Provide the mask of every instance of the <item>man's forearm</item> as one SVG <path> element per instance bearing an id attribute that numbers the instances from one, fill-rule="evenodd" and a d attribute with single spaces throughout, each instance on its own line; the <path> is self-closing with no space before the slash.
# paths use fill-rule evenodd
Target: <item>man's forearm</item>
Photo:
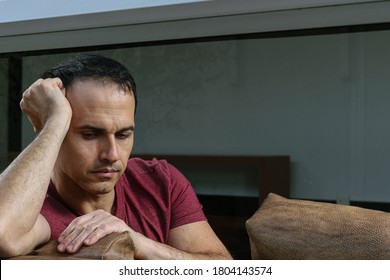
<path id="1" fill-rule="evenodd" d="M 233 258 L 229 254 L 213 252 L 203 252 L 191 253 L 182 251 L 168 245 L 163 244 L 152 241 L 157 244 L 155 244 L 154 249 L 148 251 L 144 250 L 145 254 L 141 259 L 154 260 L 230 260 Z"/>
<path id="2" fill-rule="evenodd" d="M 57 125 L 51 128 L 45 127 L 32 143 L 20 154 L 0 176 L 0 230 L 1 236 L 5 236 L 3 230 L 10 235 L 17 235 L 29 231 L 33 226 L 41 209 L 50 178 L 60 147 L 65 135 L 64 128 Z"/>
<path id="3" fill-rule="evenodd" d="M 232 259 L 231 255 L 222 247 L 220 251 L 196 252 L 185 252 L 168 245 L 157 242 L 147 238 L 137 233 L 134 234 L 132 236 L 137 239 L 135 246 L 135 257 L 139 259 L 156 260 L 209 260 L 215 260 Z M 139 238 L 143 240 L 140 242 Z"/>

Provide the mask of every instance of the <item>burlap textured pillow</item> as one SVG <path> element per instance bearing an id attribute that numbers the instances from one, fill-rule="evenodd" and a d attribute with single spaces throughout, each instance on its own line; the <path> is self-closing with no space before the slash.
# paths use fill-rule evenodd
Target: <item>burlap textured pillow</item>
<path id="1" fill-rule="evenodd" d="M 110 234 L 101 239 L 91 246 L 82 246 L 75 254 L 61 253 L 57 251 L 58 242 L 54 240 L 47 243 L 41 247 L 33 251 L 29 255 L 15 257 L 10 259 L 27 260 L 60 260 L 64 259 L 73 260 L 85 259 L 106 260 L 134 260 L 134 245 L 130 235 L 126 232 L 118 234 Z"/>
<path id="2" fill-rule="evenodd" d="M 260 207 L 246 223 L 247 232 L 250 240 L 252 259 L 336 259 L 390 259 L 390 213 L 350 206 L 319 202 L 289 199 L 284 198 L 275 194 L 269 194 Z"/>

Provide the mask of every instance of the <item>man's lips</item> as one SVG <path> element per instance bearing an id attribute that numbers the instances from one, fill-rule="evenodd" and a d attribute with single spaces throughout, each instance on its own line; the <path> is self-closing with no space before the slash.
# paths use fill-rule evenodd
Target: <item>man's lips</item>
<path id="1" fill-rule="evenodd" d="M 92 171 L 92 173 L 96 175 L 101 178 L 109 179 L 114 177 L 117 172 L 118 174 L 119 170 L 111 168 L 102 168 L 104 169 L 100 169 Z"/>
<path id="2" fill-rule="evenodd" d="M 104 169 L 94 170 L 93 173 L 112 173 L 119 172 L 119 170 L 111 168 L 102 168 Z"/>

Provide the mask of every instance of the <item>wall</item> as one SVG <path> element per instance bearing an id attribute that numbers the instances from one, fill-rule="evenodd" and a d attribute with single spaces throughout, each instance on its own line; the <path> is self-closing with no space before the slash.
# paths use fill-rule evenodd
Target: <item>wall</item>
<path id="1" fill-rule="evenodd" d="M 390 31 L 377 31 L 372 32 L 263 39 L 254 39 L 166 45 L 113 50 L 101 52 L 123 62 L 135 76 L 139 90 L 139 106 L 136 119 L 137 125 L 134 153 L 163 154 L 251 155 L 290 155 L 292 162 L 292 197 L 314 199 L 328 199 L 346 203 L 350 200 L 390 202 L 390 190 L 387 186 L 387 167 L 390 163 L 390 150 L 387 145 L 390 135 L 386 119 L 390 117 L 388 108 L 390 87 L 387 70 L 390 64 Z M 24 87 L 35 80 L 39 72 L 67 54 L 24 58 Z M 256 183 L 252 180 L 246 187 L 235 183 L 230 186 L 194 186 L 199 193 L 233 194 L 256 196 Z M 34 135 L 24 119 L 23 134 L 23 144 L 27 145 Z"/>

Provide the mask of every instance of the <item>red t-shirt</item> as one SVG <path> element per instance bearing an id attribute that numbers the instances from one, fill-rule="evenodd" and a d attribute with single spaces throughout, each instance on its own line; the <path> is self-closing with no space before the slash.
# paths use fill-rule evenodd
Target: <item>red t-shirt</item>
<path id="1" fill-rule="evenodd" d="M 154 160 L 147 161 L 137 158 L 133 158 L 128 161 L 127 169 L 118 181 L 115 188 L 116 198 L 116 217 L 122 219 L 134 230 L 143 234 L 147 237 L 163 243 L 167 243 L 169 230 L 185 224 L 206 220 L 202 207 L 198 200 L 194 191 L 188 180 L 174 167 L 164 160 Z M 79 215 L 69 208 L 56 191 L 54 186 L 51 182 L 41 212 L 41 213 L 47 220 L 51 228 L 51 240 L 57 239 L 70 222 Z"/>

